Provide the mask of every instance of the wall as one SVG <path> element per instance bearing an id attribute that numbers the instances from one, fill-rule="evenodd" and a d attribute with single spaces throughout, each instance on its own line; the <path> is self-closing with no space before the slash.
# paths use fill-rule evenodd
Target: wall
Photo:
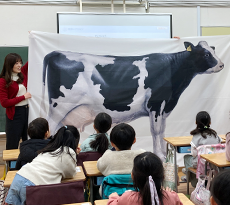
<path id="1" fill-rule="evenodd" d="M 0 28 L 2 28 L 0 34 L 0 45 L 5 45 L 9 46 L 16 45 L 28 45 L 28 31 L 34 30 L 48 32 L 52 32 L 56 33 L 57 29 L 56 14 L 58 12 L 79 12 L 80 10 L 79 5 L 68 6 L 48 5 L 0 5 Z M 178 36 L 182 37 L 195 36 L 197 35 L 197 11 L 196 7 L 150 7 L 149 12 L 152 13 L 173 13 L 173 36 Z M 201 8 L 201 26 L 230 26 L 228 19 L 230 18 L 230 8 L 216 8 L 209 7 L 205 8 Z M 100 5 L 95 6 L 91 5 L 83 5 L 83 12 L 103 12 L 110 13 L 111 11 L 110 5 Z M 145 9 L 143 5 L 139 6 L 126 5 L 126 13 L 145 13 Z M 123 13 L 123 7 L 120 5 L 115 5 L 114 8 L 115 13 Z"/>

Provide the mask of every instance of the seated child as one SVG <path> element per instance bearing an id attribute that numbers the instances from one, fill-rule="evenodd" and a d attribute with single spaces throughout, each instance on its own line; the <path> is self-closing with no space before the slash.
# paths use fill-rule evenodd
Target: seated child
<path id="1" fill-rule="evenodd" d="M 37 151 L 42 149 L 48 144 L 49 140 L 45 140 L 50 136 L 49 129 L 48 121 L 46 119 L 42 118 L 37 118 L 30 123 L 28 127 L 28 134 L 31 139 L 24 141 L 20 144 L 20 153 L 18 159 L 17 158 L 16 169 L 18 170 L 24 165 L 29 162 L 33 162 L 31 161 L 38 155 L 37 152 Z"/>
<path id="2" fill-rule="evenodd" d="M 139 154 L 144 152 L 146 151 L 142 149 L 136 150 L 131 150 L 132 145 L 136 142 L 135 133 L 134 129 L 130 125 L 123 123 L 116 125 L 112 130 L 110 135 L 110 139 L 112 146 L 117 150 L 115 151 L 107 150 L 103 155 L 102 157 L 98 159 L 97 166 L 98 170 L 105 176 L 107 176 L 113 174 L 130 174 L 132 170 L 133 166 L 133 159 Z"/>
<path id="3" fill-rule="evenodd" d="M 185 155 L 184 158 L 185 169 L 182 169 L 182 172 L 186 174 L 188 168 L 190 167 L 197 168 L 197 163 L 198 159 L 197 154 L 197 148 L 202 145 L 206 145 L 217 144 L 221 143 L 221 139 L 214 130 L 210 128 L 211 120 L 210 116 L 206 111 L 202 111 L 197 114 L 196 118 L 196 122 L 197 128 L 190 132 L 190 134 L 194 136 L 193 137 L 191 143 L 191 151 L 192 155 Z M 191 183 L 195 188 L 197 180 L 195 174 L 190 173 L 190 177 Z M 182 181 L 186 181 L 186 176 L 181 176 Z"/>
<path id="4" fill-rule="evenodd" d="M 135 191 L 127 191 L 120 196 L 116 193 L 112 193 L 109 197 L 108 205 L 148 205 L 152 204 L 152 205 L 156 204 L 167 205 L 183 205 L 178 196 L 177 193 L 172 191 L 167 187 L 166 190 L 162 189 L 163 185 L 164 175 L 164 169 L 161 161 L 159 157 L 154 154 L 150 152 L 146 152 L 136 156 L 134 160 L 134 164 L 131 175 L 133 180 Z"/>
<path id="5" fill-rule="evenodd" d="M 11 185 L 8 194 L 6 198 L 6 203 L 15 205 L 19 205 L 23 204 L 26 200 L 26 187 L 29 186 L 41 185 L 52 184 L 60 183 L 62 179 L 75 177 L 76 171 L 76 153 L 80 152 L 78 145 L 80 136 L 78 130 L 73 126 L 65 126 L 60 128 L 53 138 L 44 149 L 41 150 L 39 155 L 35 158 L 34 158 L 32 162 L 25 165 L 17 172 Z"/>
<path id="6" fill-rule="evenodd" d="M 230 198 L 229 194 L 230 188 L 230 170 L 228 169 L 224 171 L 222 171 L 216 176 L 214 178 L 212 182 L 211 189 L 211 197 L 210 199 L 211 205 L 229 205 L 230 203 Z"/>
<path id="7" fill-rule="evenodd" d="M 99 113 L 96 117 L 94 121 L 94 125 L 93 126 L 97 134 L 90 135 L 81 145 L 80 148 L 81 148 L 81 152 L 85 152 L 96 151 L 102 154 L 108 149 L 112 149 L 112 147 L 110 141 L 109 136 L 106 132 L 111 128 L 112 120 L 112 119 L 109 114 L 103 113 Z"/>

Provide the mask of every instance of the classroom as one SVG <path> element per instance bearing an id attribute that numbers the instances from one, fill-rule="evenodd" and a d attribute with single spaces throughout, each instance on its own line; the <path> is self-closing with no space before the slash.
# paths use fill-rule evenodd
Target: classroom
<path id="1" fill-rule="evenodd" d="M 94 205 L 135 204 L 139 205 L 196 204 L 204 204 L 215 205 L 230 204 L 230 197 L 226 195 L 230 188 L 230 139 L 229 80 L 230 25 L 228 20 L 230 16 L 230 1 L 138 0 L 46 0 L 0 1 L 0 71 L 0 193 L 0 204 L 83 204 Z"/>

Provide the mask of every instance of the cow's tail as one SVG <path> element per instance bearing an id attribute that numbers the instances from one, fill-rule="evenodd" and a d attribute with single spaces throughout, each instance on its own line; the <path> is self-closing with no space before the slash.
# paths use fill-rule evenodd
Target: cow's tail
<path id="1" fill-rule="evenodd" d="M 45 84 L 46 80 L 46 76 L 48 64 L 51 57 L 58 54 L 57 53 L 55 50 L 54 52 L 52 52 L 46 55 L 43 62 L 43 70 L 42 85 L 42 97 L 40 109 L 40 116 L 46 118 L 47 115 L 45 102 L 46 102 L 45 95 L 45 89 L 46 85 Z"/>

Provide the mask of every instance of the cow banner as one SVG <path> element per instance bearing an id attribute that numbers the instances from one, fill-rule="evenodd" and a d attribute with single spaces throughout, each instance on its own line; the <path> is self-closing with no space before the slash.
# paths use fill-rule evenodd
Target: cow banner
<path id="1" fill-rule="evenodd" d="M 130 123 L 136 131 L 137 140 L 136 147 L 156 152 L 161 158 L 165 153 L 165 143 L 162 137 L 187 136 L 195 127 L 195 117 L 198 112 L 203 110 L 209 112 L 212 122 L 211 126 L 219 134 L 224 134 L 230 130 L 230 98 L 229 48 L 230 36 L 202 37 L 193 37 L 189 38 L 161 40 L 141 39 L 119 39 L 83 37 L 37 32 L 31 32 L 29 47 L 29 73 L 28 90 L 32 95 L 30 102 L 29 122 L 38 116 L 45 117 L 49 122 L 51 133 L 55 133 L 62 125 L 74 125 L 82 132 L 81 141 L 93 133 L 93 121 L 96 115 L 101 112 L 105 112 L 112 116 L 114 126 L 122 122 Z"/>

